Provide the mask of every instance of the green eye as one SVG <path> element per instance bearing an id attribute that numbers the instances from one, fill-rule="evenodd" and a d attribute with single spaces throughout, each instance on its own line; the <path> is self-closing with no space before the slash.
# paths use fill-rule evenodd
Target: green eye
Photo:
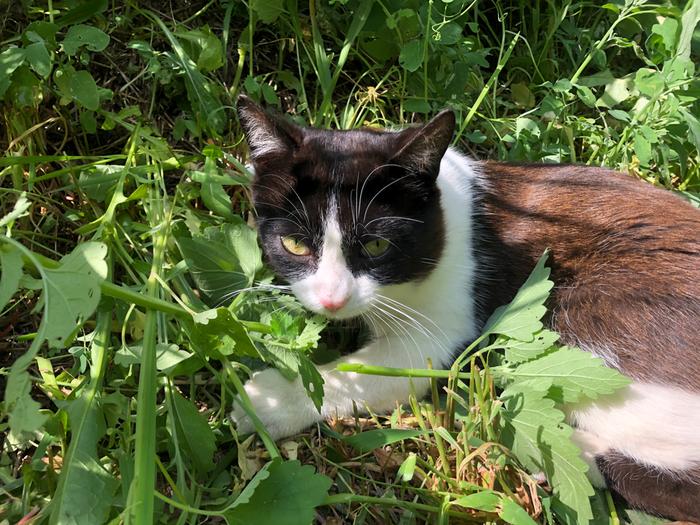
<path id="1" fill-rule="evenodd" d="M 310 255 L 311 251 L 307 245 L 301 241 L 291 236 L 283 236 L 280 238 L 283 246 L 288 252 L 294 255 L 299 256 L 306 256 Z"/>
<path id="2" fill-rule="evenodd" d="M 388 249 L 390 244 L 388 240 L 384 239 L 375 239 L 364 244 L 363 249 L 364 253 L 370 257 L 377 257 L 385 253 Z"/>

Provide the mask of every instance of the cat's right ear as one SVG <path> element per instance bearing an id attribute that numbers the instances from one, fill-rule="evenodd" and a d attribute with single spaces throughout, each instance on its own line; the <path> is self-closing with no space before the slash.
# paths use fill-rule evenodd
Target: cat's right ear
<path id="1" fill-rule="evenodd" d="M 250 155 L 253 161 L 258 161 L 265 156 L 276 155 L 289 155 L 300 145 L 303 139 L 303 133 L 301 128 L 290 122 L 280 115 L 276 115 L 268 112 L 246 95 L 239 95 L 237 102 L 237 110 L 240 122 L 245 133 L 250 150 Z"/>

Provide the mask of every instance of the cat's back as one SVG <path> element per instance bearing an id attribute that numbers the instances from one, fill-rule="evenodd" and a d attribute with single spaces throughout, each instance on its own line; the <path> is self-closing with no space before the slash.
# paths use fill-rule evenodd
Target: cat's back
<path id="1" fill-rule="evenodd" d="M 626 175 L 600 168 L 566 165 L 521 165 L 487 162 L 480 165 L 481 185 L 477 220 L 483 245 L 492 255 L 488 262 L 498 291 L 491 296 L 494 303 L 503 302 L 525 278 L 544 249 L 551 249 L 550 262 L 554 286 L 551 325 L 561 333 L 564 342 L 585 346 L 634 376 L 663 378 L 678 381 L 679 367 L 683 365 L 685 380 L 694 390 L 700 390 L 700 331 L 697 326 L 700 315 L 700 212 L 677 195 Z"/>

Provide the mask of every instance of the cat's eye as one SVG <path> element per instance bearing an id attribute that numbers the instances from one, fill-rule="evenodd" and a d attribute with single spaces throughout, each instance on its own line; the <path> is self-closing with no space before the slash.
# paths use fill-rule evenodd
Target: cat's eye
<path id="1" fill-rule="evenodd" d="M 372 257 L 378 257 L 385 253 L 388 249 L 390 244 L 388 240 L 384 239 L 375 239 L 364 244 L 363 245 L 363 251 L 367 256 Z"/>
<path id="2" fill-rule="evenodd" d="M 283 236 L 280 238 L 283 247 L 290 253 L 297 256 L 306 256 L 310 255 L 311 251 L 309 247 L 305 243 L 298 239 L 292 236 Z"/>

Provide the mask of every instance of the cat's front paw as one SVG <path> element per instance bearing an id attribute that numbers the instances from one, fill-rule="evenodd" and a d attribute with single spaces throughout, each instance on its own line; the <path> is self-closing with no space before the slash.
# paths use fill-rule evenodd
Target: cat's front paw
<path id="1" fill-rule="evenodd" d="M 299 378 L 292 381 L 287 380 L 275 369 L 268 369 L 255 373 L 244 386 L 246 392 L 251 401 L 256 414 L 266 428 L 272 439 L 278 439 L 296 433 L 322 418 L 307 395 Z M 236 424 L 239 433 L 244 434 L 255 430 L 252 420 L 238 403 L 230 415 Z"/>

